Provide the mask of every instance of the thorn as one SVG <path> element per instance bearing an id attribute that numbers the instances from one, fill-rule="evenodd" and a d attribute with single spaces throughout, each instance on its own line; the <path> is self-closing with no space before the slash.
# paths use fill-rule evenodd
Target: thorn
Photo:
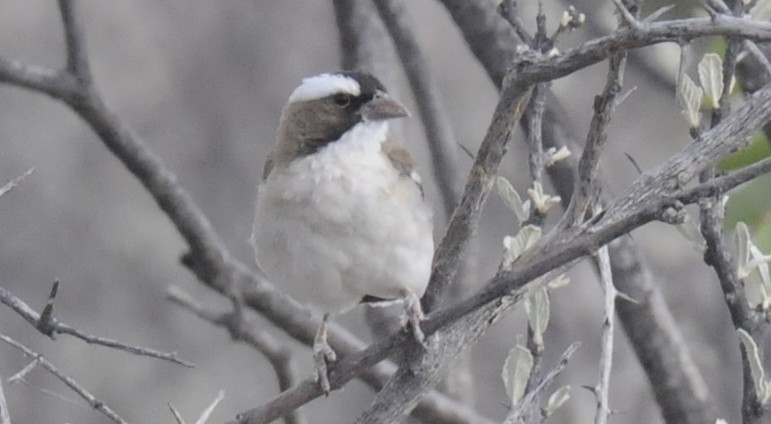
<path id="1" fill-rule="evenodd" d="M 629 153 L 625 152 L 624 154 L 632 164 L 637 171 L 639 175 L 643 174 L 643 171 L 637 162 Z"/>
<path id="2" fill-rule="evenodd" d="M 461 149 L 464 152 L 473 160 L 475 159 L 475 155 L 474 154 L 471 150 L 461 143 L 458 142 L 457 144 Z"/>

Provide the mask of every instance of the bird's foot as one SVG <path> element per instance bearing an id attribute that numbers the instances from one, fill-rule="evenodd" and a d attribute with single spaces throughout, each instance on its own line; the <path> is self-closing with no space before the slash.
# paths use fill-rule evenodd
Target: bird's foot
<path id="1" fill-rule="evenodd" d="M 325 315 L 321 325 L 318 330 L 314 339 L 313 348 L 313 356 L 316 369 L 316 378 L 325 396 L 328 396 L 331 390 L 331 387 L 328 376 L 328 365 L 336 360 L 336 354 L 327 341 L 327 327 L 326 322 L 329 315 Z"/>
<path id="2" fill-rule="evenodd" d="M 415 293 L 410 290 L 407 290 L 404 299 L 404 311 L 401 317 L 401 323 L 403 327 L 407 327 L 411 330 L 416 341 L 424 347 L 427 347 L 424 334 L 420 326 L 420 322 L 425 319 L 420 300 Z"/>

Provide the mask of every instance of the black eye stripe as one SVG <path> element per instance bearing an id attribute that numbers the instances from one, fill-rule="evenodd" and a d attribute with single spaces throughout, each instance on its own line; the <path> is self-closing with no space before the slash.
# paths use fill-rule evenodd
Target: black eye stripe
<path id="1" fill-rule="evenodd" d="M 363 104 L 371 100 L 375 95 L 368 93 L 363 93 L 357 96 L 355 96 L 345 93 L 338 93 L 329 97 L 330 101 L 336 105 L 343 108 L 351 108 L 349 107 L 358 108 Z"/>
<path id="2" fill-rule="evenodd" d="M 352 97 L 352 96 L 342 93 L 340 93 L 333 96 L 333 101 L 339 106 L 345 107 L 346 106 L 351 103 Z"/>

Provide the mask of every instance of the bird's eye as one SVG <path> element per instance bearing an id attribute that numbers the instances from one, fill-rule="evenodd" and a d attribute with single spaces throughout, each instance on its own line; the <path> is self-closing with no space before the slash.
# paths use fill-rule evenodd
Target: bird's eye
<path id="1" fill-rule="evenodd" d="M 336 94 L 333 99 L 335 103 L 339 106 L 344 107 L 350 104 L 351 100 L 351 96 L 344 94 L 340 93 L 342 94 Z"/>

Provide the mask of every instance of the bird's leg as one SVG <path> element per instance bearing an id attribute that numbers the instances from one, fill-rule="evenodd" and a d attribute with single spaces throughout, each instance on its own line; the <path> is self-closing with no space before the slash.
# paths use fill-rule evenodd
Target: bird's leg
<path id="1" fill-rule="evenodd" d="M 404 297 L 404 311 L 401 317 L 401 326 L 410 328 L 416 341 L 423 346 L 427 347 L 425 340 L 425 336 L 420 326 L 420 322 L 425 318 L 421 305 L 420 300 L 414 292 L 408 289 L 403 289 L 402 294 Z"/>
<path id="2" fill-rule="evenodd" d="M 328 364 L 336 360 L 336 354 L 329 345 L 327 341 L 327 322 L 329 315 L 327 312 L 323 317 L 322 322 L 315 336 L 313 346 L 313 355 L 316 368 L 317 380 L 326 397 L 329 395 L 331 388 L 328 377 Z"/>

